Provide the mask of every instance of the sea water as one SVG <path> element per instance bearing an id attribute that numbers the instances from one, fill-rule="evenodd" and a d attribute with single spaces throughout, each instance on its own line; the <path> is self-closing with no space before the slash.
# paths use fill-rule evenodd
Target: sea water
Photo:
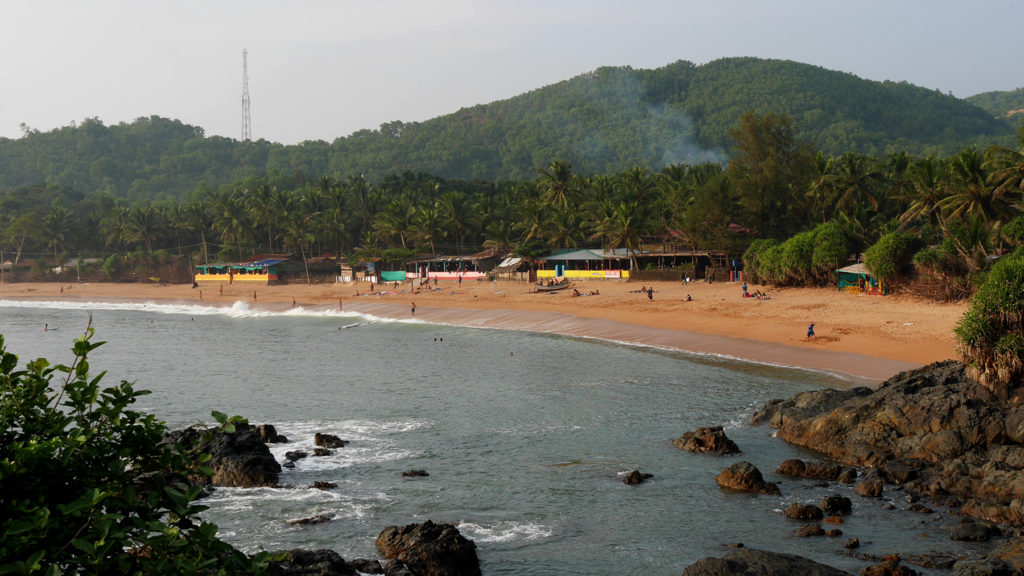
<path id="1" fill-rule="evenodd" d="M 323 308 L 260 312 L 240 303 L 228 308 L 177 305 L 0 301 L 0 332 L 22 363 L 37 356 L 68 363 L 71 344 L 92 318 L 96 341 L 108 342 L 89 357 L 94 371 L 107 370 L 106 385 L 126 379 L 151 392 L 137 406 L 176 427 L 211 421 L 212 409 L 274 425 L 290 442 L 270 446 L 279 463 L 290 450 L 312 451 L 315 432 L 334 434 L 352 443 L 328 456 L 304 458 L 282 473 L 279 488 L 219 489 L 206 502 L 204 518 L 219 524 L 221 535 L 243 551 L 331 548 L 346 558 L 378 557 L 373 540 L 384 527 L 425 521 L 452 522 L 475 543 L 484 574 L 535 575 L 562 574 L 677 574 L 700 557 L 724 555 L 732 544 L 797 554 L 857 573 L 868 564 L 841 547 L 848 536 L 860 538 L 862 554 L 977 553 L 986 545 L 951 542 L 944 527 L 957 521 L 940 510 L 928 515 L 909 511 L 905 494 L 889 489 L 881 500 L 855 497 L 850 486 L 780 478 L 770 473 L 786 458 L 819 458 L 772 437 L 771 428 L 748 426 L 749 417 L 768 400 L 818 388 L 850 386 L 836 376 L 641 347 L 548 335 L 387 320 Z M 838 538 L 792 536 L 803 523 L 784 518 L 780 511 L 791 502 L 817 503 L 828 493 L 849 496 L 855 505 Z M 713 480 L 721 470 L 740 459 L 750 461 L 781 486 L 782 496 L 753 496 L 722 491 Z M 723 425 L 743 454 L 725 457 L 687 453 L 670 445 L 668 441 L 700 426 Z M 295 527 L 286 521 L 321 514 L 332 516 L 332 522 Z M 636 487 L 620 482 L 634 468 L 654 476 Z M 424 469 L 430 476 L 404 479 L 402 471 Z M 330 491 L 309 488 L 316 481 L 338 483 Z"/>

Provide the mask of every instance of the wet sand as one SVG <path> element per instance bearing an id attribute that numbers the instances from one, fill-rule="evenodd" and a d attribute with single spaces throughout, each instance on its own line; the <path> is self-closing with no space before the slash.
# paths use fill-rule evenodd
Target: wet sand
<path id="1" fill-rule="evenodd" d="M 238 284 L 224 286 L 204 284 L 194 290 L 190 285 L 17 283 L 0 285 L 0 299 L 20 299 L 66 301 L 146 301 L 230 306 L 239 300 L 251 307 L 282 309 L 294 306 L 328 310 L 342 309 L 384 317 L 475 327 L 536 331 L 680 350 L 837 373 L 857 381 L 878 382 L 907 369 L 956 356 L 952 330 L 967 308 L 967 304 L 938 304 L 901 296 L 882 297 L 847 294 L 832 289 L 802 288 L 774 289 L 750 284 L 749 290 L 767 292 L 771 299 L 743 298 L 739 283 L 645 283 L 621 281 L 588 281 L 574 285 L 584 295 L 573 297 L 572 288 L 550 293 L 534 293 L 530 284 L 520 282 L 440 281 L 436 290 L 409 284 L 377 286 L 371 295 L 369 283 L 257 286 Z M 815 322 L 816 338 L 806 339 L 807 324 Z M 651 298 L 640 292 L 641 284 L 655 288 Z"/>

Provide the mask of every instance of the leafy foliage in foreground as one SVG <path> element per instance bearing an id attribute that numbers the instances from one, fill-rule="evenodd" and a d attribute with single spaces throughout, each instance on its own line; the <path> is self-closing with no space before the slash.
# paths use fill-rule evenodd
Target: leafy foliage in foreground
<path id="1" fill-rule="evenodd" d="M 91 326 L 73 345 L 74 360 L 70 365 L 52 364 L 42 358 L 27 363 L 25 370 L 16 370 L 18 357 L 7 352 L 0 335 L 0 573 L 35 574 L 247 574 L 261 572 L 264 556 L 251 559 L 216 537 L 217 527 L 196 517 L 205 507 L 194 503 L 202 489 L 186 480 L 189 475 L 213 473 L 207 467 L 194 464 L 191 456 L 164 442 L 165 425 L 150 415 L 127 409 L 147 391 L 136 391 L 128 381 L 106 389 L 99 386 L 104 373 L 91 377 L 87 355 L 103 343 L 90 341 L 93 333 Z M 224 418 L 225 430 L 232 425 Z"/>
<path id="2" fill-rule="evenodd" d="M 1018 248 L 1014 253 L 999 260 L 987 274 L 972 302 L 971 307 L 956 327 L 955 334 L 958 340 L 958 349 L 971 375 L 997 393 L 1005 397 L 1012 386 L 1019 383 L 1024 372 L 1024 248 Z"/>

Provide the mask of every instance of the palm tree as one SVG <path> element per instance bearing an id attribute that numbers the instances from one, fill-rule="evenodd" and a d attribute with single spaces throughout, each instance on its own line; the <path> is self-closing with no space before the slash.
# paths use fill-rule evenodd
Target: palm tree
<path id="1" fill-rule="evenodd" d="M 948 219 L 969 219 L 978 215 L 988 222 L 998 222 L 1012 210 L 1005 197 L 995 195 L 995 188 L 989 184 L 988 175 L 983 166 L 982 156 L 975 147 L 963 150 L 953 157 L 950 166 L 950 174 L 951 194 L 942 200 L 940 204 Z"/>
<path id="2" fill-rule="evenodd" d="M 71 230 L 70 212 L 58 201 L 55 201 L 47 213 L 42 220 L 42 233 L 47 245 L 52 247 L 54 252 L 54 260 L 58 268 L 63 263 L 59 261 L 59 251 L 64 245 L 66 236 Z"/>
<path id="3" fill-rule="evenodd" d="M 247 211 L 242 196 L 237 193 L 227 192 L 217 198 L 214 207 L 213 229 L 219 233 L 221 240 L 228 244 L 234 242 L 237 252 L 237 257 L 242 258 L 242 242 L 249 236 L 251 227 L 247 217 Z"/>
<path id="4" fill-rule="evenodd" d="M 1002 146 L 992 146 L 985 151 L 984 160 L 982 167 L 989 171 L 989 183 L 993 188 L 994 196 L 1019 204 L 1024 198 L 1024 129 L 1022 129 L 1021 150 L 1015 150 L 1011 148 Z"/>
<path id="5" fill-rule="evenodd" d="M 948 187 L 944 177 L 946 173 L 943 164 L 933 156 L 915 161 L 908 169 L 910 186 L 904 197 L 908 202 L 908 207 L 899 218 L 900 223 L 905 226 L 919 220 L 923 220 L 929 223 L 944 227 L 941 204 L 948 194 Z"/>
<path id="6" fill-rule="evenodd" d="M 840 209 L 844 209 L 862 201 L 869 203 L 874 210 L 878 210 L 881 200 L 878 187 L 882 179 L 882 173 L 875 168 L 868 157 L 850 152 L 846 152 L 839 158 L 837 168 L 837 189 L 838 195 L 836 207 Z"/>
<path id="7" fill-rule="evenodd" d="M 288 213 L 285 220 L 282 224 L 282 240 L 286 249 L 293 253 L 297 247 L 301 255 L 303 261 L 307 283 L 311 284 L 308 267 L 307 247 L 316 240 L 315 235 L 309 231 L 309 222 L 310 216 L 305 216 L 296 211 Z"/>
<path id="8" fill-rule="evenodd" d="M 631 270 L 635 270 L 637 266 L 635 251 L 640 242 L 640 205 L 637 200 L 619 202 L 615 207 L 610 217 L 604 221 L 599 223 L 597 227 L 599 234 L 608 239 L 610 250 L 625 246 L 629 253 Z"/>
<path id="9" fill-rule="evenodd" d="M 204 264 L 209 264 L 206 235 L 207 231 L 212 228 L 213 220 L 210 214 L 208 203 L 204 200 L 198 199 L 185 206 L 185 225 L 188 230 L 199 233 L 202 247 Z"/>
<path id="10" fill-rule="evenodd" d="M 573 191 L 571 186 L 572 172 L 572 165 L 555 159 L 547 168 L 538 171 L 540 176 L 538 186 L 544 201 L 548 206 L 565 209 L 574 204 Z"/>
<path id="11" fill-rule="evenodd" d="M 413 218 L 413 227 L 417 234 L 418 240 L 429 243 L 432 255 L 436 255 L 436 241 L 443 237 L 439 212 L 435 205 L 429 206 L 422 206 L 416 209 Z"/>
<path id="12" fill-rule="evenodd" d="M 811 203 L 814 214 L 820 213 L 822 223 L 827 222 L 829 212 L 835 208 L 835 201 L 839 183 L 839 177 L 835 169 L 834 158 L 819 151 L 816 155 L 813 164 L 813 178 L 809 185 L 805 196 Z"/>

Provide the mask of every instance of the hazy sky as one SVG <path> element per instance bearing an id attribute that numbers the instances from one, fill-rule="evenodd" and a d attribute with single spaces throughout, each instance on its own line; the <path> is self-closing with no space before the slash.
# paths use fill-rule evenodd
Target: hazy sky
<path id="1" fill-rule="evenodd" d="M 421 121 L 474 105 L 505 99 L 605 66 L 660 67 L 680 59 L 700 64 L 729 55 L 787 59 L 853 73 L 867 79 L 905 81 L 962 97 L 993 90 L 1011 90 L 1024 85 L 1024 47 L 1020 25 L 1024 20 L 1024 1 L 776 0 L 660 0 L 516 0 L 502 1 L 438 0 L 92 0 L 86 1 L 0 0 L 0 137 L 19 138 L 21 122 L 42 132 L 93 116 L 109 125 L 155 114 L 205 128 L 207 134 L 241 138 L 242 50 L 247 48 L 253 136 L 287 144 L 318 139 L 327 141 L 394 120 Z"/>

